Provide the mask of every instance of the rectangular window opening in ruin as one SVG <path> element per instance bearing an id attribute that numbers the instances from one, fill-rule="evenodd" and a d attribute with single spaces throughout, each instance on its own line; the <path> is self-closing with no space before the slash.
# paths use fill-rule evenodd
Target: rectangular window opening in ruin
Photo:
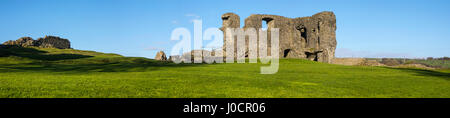
<path id="1" fill-rule="evenodd" d="M 262 25 L 261 26 L 263 27 L 260 27 L 264 30 L 267 30 L 268 28 L 273 27 L 273 21 L 272 23 L 273 19 L 271 18 L 263 18 L 262 21 Z"/>
<path id="2" fill-rule="evenodd" d="M 262 30 L 267 30 L 268 26 L 267 28 L 268 22 L 264 20 L 262 20 L 262 28 L 261 26 Z"/>

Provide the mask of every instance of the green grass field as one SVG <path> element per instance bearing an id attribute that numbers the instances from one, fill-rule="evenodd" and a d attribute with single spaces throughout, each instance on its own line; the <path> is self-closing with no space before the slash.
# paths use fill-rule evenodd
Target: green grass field
<path id="1" fill-rule="evenodd" d="M 365 66 L 349 66 L 335 65 L 296 59 L 281 59 L 278 73 L 271 75 L 265 75 L 259 74 L 261 66 L 267 66 L 262 64 L 177 64 L 156 61 L 144 58 L 126 57 L 114 54 L 106 54 L 89 51 L 67 49 L 14 48 L 0 49 L 0 98 L 127 98 L 247 98 L 358 98 L 398 98 L 450 98 L 450 70 L 427 70 L 408 68 L 373 67 Z"/>

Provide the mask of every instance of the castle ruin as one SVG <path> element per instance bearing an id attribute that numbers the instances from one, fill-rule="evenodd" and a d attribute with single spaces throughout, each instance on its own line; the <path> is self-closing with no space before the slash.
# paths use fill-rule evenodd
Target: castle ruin
<path id="1" fill-rule="evenodd" d="M 245 23 L 244 30 L 247 28 L 254 28 L 257 30 L 261 29 L 264 22 L 267 26 L 267 31 L 269 31 L 273 28 L 279 28 L 279 45 L 280 49 L 278 53 L 279 53 L 280 58 L 298 58 L 307 59 L 320 62 L 331 63 L 335 55 L 336 44 L 337 46 L 335 30 L 336 32 L 336 20 L 335 16 L 333 12 L 321 12 L 309 17 L 288 18 L 281 16 L 274 15 L 254 14 L 245 19 Z M 240 17 L 233 13 L 227 13 L 222 15 L 223 25 L 221 29 L 224 34 L 224 43 L 223 47 L 226 47 L 226 28 L 240 28 Z M 248 37 L 245 38 L 246 45 L 248 48 Z M 270 44 L 268 44 L 268 51 L 270 54 Z M 270 42 L 270 36 L 267 37 L 268 42 Z M 248 55 L 248 49 L 247 47 L 246 58 Z M 236 38 L 234 38 L 234 42 L 236 42 Z M 226 52 L 226 48 L 222 49 Z M 235 45 L 235 52 L 237 51 Z"/>

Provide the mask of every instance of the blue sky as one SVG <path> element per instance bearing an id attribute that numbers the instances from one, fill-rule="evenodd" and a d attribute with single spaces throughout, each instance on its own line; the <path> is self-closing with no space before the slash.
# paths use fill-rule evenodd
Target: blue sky
<path id="1" fill-rule="evenodd" d="M 337 18 L 337 57 L 435 57 L 450 56 L 450 6 L 450 1 L 445 0 L 321 0 L 217 0 L 86 0 L 0 0 L 0 42 L 17 39 L 24 36 L 29 36 L 36 39 L 50 34 L 70 39 L 73 48 L 78 49 L 121 54 L 125 56 L 133 56 L 153 58 L 158 50 L 169 51 L 177 41 L 170 41 L 170 36 L 173 29 L 180 27 L 185 27 L 193 31 L 192 19 L 202 19 L 204 29 L 211 27 L 221 27 L 222 22 L 220 16 L 225 13 L 233 12 L 241 16 L 241 27 L 245 18 L 252 14 L 274 14 L 293 18 L 298 17 L 309 16 L 322 11 L 333 11 Z"/>

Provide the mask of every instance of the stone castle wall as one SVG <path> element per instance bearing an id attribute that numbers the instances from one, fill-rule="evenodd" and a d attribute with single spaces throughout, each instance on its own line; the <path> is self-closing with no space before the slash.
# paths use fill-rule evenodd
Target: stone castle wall
<path id="1" fill-rule="evenodd" d="M 254 28 L 258 31 L 262 27 L 263 20 L 267 25 L 267 30 L 269 31 L 273 28 L 279 28 L 279 42 L 280 46 L 279 54 L 280 58 L 301 58 L 316 61 L 322 62 L 331 63 L 334 57 L 336 46 L 337 45 L 335 32 L 336 30 L 336 19 L 334 13 L 330 12 L 321 12 L 309 17 L 289 18 L 281 16 L 274 15 L 256 14 L 252 15 L 245 19 L 245 26 L 242 28 Z M 222 15 L 223 25 L 221 29 L 224 33 L 224 48 L 232 42 L 235 46 L 235 52 L 237 51 L 235 41 L 236 43 L 236 37 L 234 37 L 234 41 L 229 41 L 227 44 L 226 38 L 226 28 L 240 28 L 240 17 L 233 13 L 227 13 Z M 268 51 L 270 54 L 270 34 L 269 32 L 267 37 L 268 41 Z M 246 46 L 248 47 L 248 37 L 246 37 Z M 248 49 L 245 51 L 248 55 Z M 226 52 L 226 49 L 223 50 Z"/>

